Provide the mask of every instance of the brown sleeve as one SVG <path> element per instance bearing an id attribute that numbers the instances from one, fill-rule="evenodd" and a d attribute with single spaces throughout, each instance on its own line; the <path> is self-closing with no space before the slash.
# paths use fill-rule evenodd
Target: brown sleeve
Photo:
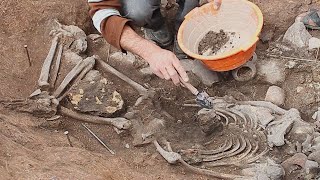
<path id="1" fill-rule="evenodd" d="M 103 22 L 102 21 L 101 30 L 103 36 L 107 41 L 110 44 L 119 49 L 124 50 L 121 48 L 120 41 L 120 40 L 124 27 L 129 20 L 125 18 L 117 16 L 111 16 Z"/>
<path id="2" fill-rule="evenodd" d="M 101 31 L 103 36 L 107 41 L 110 44 L 119 49 L 122 49 L 120 45 L 120 40 L 123 30 L 124 27 L 129 20 L 125 18 L 117 16 L 110 16 L 101 23 Z M 104 1 L 93 3 L 89 3 L 90 9 L 89 13 L 92 18 L 96 12 L 103 9 L 107 9 L 110 8 L 119 10 L 121 9 L 121 5 L 119 1 L 120 0 L 104 0 Z"/>

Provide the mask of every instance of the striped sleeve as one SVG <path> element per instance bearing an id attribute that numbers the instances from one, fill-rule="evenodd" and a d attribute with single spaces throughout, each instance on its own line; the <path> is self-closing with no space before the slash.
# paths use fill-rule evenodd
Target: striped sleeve
<path id="1" fill-rule="evenodd" d="M 90 9 L 89 13 L 92 18 L 93 23 L 95 27 L 103 36 L 109 43 L 119 49 L 121 49 L 120 42 L 121 35 L 124 27 L 129 20 L 125 18 L 121 17 L 120 13 L 119 11 L 121 7 L 121 3 L 117 0 L 88 0 L 89 5 Z"/>

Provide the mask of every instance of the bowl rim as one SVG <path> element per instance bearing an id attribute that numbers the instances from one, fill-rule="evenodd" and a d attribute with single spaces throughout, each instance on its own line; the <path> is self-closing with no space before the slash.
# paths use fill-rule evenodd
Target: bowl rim
<path id="1" fill-rule="evenodd" d="M 234 55 L 242 51 L 246 51 L 252 47 L 252 46 L 258 42 L 259 38 L 263 25 L 263 15 L 259 7 L 255 4 L 247 0 L 237 0 L 247 4 L 252 8 L 257 16 L 258 20 L 258 25 L 256 31 L 248 43 L 237 48 L 231 51 L 222 53 L 222 54 L 210 56 L 205 56 L 194 53 L 187 48 L 185 46 L 182 42 L 182 38 L 183 32 L 188 21 L 188 19 L 192 18 L 192 15 L 198 11 L 202 8 L 206 8 L 210 6 L 212 7 L 214 2 L 210 2 L 200 7 L 198 7 L 189 12 L 185 17 L 185 19 L 182 23 L 178 31 L 177 37 L 178 43 L 181 49 L 188 55 L 196 59 L 209 61 L 212 60 L 217 60 L 229 57 Z M 230 0 L 223 0 L 224 2 L 227 1 L 232 1 Z"/>

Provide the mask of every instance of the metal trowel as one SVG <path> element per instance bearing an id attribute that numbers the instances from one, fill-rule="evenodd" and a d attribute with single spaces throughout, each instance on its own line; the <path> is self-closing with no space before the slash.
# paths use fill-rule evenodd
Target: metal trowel
<path id="1" fill-rule="evenodd" d="M 186 88 L 193 94 L 196 96 L 196 99 L 195 99 L 198 105 L 199 105 L 203 108 L 211 109 L 213 108 L 213 104 L 212 100 L 211 100 L 209 95 L 204 91 L 200 91 L 192 85 L 191 84 L 184 81 L 180 77 L 180 81 L 182 85 Z"/>

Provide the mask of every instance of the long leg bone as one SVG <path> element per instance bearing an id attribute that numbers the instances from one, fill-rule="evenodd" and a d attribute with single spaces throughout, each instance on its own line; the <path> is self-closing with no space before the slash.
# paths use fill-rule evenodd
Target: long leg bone
<path id="1" fill-rule="evenodd" d="M 59 48 L 57 57 L 55 65 L 53 70 L 52 75 L 50 86 L 50 89 L 54 89 L 58 75 L 58 74 L 60 67 L 62 55 L 63 50 L 63 46 L 61 45 L 59 45 Z"/>
<path id="2" fill-rule="evenodd" d="M 89 65 L 84 68 L 78 76 L 73 82 L 73 83 L 68 90 L 67 90 L 61 95 L 57 99 L 60 103 L 60 101 L 65 98 L 72 88 L 73 87 L 77 86 L 79 84 L 80 80 L 82 80 L 89 71 L 93 69 L 94 65 L 94 63 L 90 63 Z"/>
<path id="3" fill-rule="evenodd" d="M 48 81 L 49 80 L 50 72 L 52 61 L 53 61 L 57 46 L 59 39 L 59 37 L 57 36 L 52 40 L 52 44 L 49 52 L 45 60 L 44 61 L 41 72 L 39 80 L 38 79 L 38 84 L 41 90 L 46 91 L 48 90 L 50 85 Z"/>
<path id="4" fill-rule="evenodd" d="M 60 111 L 62 115 L 70 117 L 81 121 L 85 121 L 85 122 L 101 124 L 112 125 L 119 129 L 129 129 L 131 125 L 131 122 L 128 120 L 124 118 L 106 118 L 95 116 L 78 113 L 61 106 Z"/>
<path id="5" fill-rule="evenodd" d="M 120 78 L 121 79 L 126 82 L 132 87 L 139 92 L 139 94 L 144 96 L 149 94 L 149 93 L 148 89 L 145 88 L 141 85 L 137 83 L 131 79 L 114 68 L 100 59 L 99 60 L 98 58 L 97 63 L 103 70 L 113 74 Z"/>
<path id="6" fill-rule="evenodd" d="M 87 67 L 93 67 L 95 63 L 95 57 L 89 57 L 85 59 L 84 60 L 79 62 L 67 75 L 63 81 L 53 94 L 53 96 L 57 98 L 60 97 L 72 80 L 73 80 Z"/>

